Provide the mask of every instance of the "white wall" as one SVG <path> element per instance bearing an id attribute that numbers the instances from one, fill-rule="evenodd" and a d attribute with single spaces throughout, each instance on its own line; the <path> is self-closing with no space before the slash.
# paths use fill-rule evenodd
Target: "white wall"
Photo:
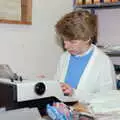
<path id="1" fill-rule="evenodd" d="M 120 44 L 120 9 L 100 9 L 102 10 L 97 10 L 98 20 L 98 34 L 99 44 L 103 44 L 105 46 L 111 45 L 115 45 Z"/>
<path id="2" fill-rule="evenodd" d="M 120 45 L 120 8 L 116 9 L 104 9 L 96 10 L 96 14 L 98 15 L 98 44 L 102 45 L 106 47 L 118 45 Z M 114 64 L 119 64 L 120 66 L 120 57 L 111 57 Z"/>
<path id="3" fill-rule="evenodd" d="M 0 64 L 9 64 L 13 71 L 18 73 L 18 74 L 31 77 L 35 77 L 36 75 L 43 74 L 47 76 L 48 78 L 52 78 L 53 75 L 56 69 L 56 65 L 58 61 L 60 55 L 62 51 L 60 47 L 56 45 L 55 38 L 54 26 L 57 20 L 65 13 L 72 10 L 72 0 L 33 0 L 33 24 L 29 26 L 30 25 L 24 25 L 0 24 Z"/>

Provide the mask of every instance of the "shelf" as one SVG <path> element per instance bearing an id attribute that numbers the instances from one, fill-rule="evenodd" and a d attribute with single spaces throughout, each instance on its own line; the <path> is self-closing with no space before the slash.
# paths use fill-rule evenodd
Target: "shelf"
<path id="1" fill-rule="evenodd" d="M 120 52 L 105 52 L 108 56 L 113 57 L 120 57 Z"/>
<path id="2" fill-rule="evenodd" d="M 106 54 L 111 57 L 120 57 L 120 50 L 119 49 L 117 50 L 113 50 L 109 48 L 104 48 L 104 46 L 97 45 L 98 48 Z"/>
<path id="3" fill-rule="evenodd" d="M 105 3 L 91 4 L 77 5 L 73 5 L 74 9 L 82 8 L 87 9 L 93 9 L 91 8 L 96 9 L 100 9 L 105 8 L 103 9 L 114 8 L 120 8 L 120 2 L 116 2 L 114 3 Z"/>

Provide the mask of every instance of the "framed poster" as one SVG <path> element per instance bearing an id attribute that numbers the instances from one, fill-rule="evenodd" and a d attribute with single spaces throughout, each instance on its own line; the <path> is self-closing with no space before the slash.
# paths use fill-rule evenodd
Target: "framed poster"
<path id="1" fill-rule="evenodd" d="M 32 0 L 0 0 L 0 23 L 16 24 L 32 24 Z"/>

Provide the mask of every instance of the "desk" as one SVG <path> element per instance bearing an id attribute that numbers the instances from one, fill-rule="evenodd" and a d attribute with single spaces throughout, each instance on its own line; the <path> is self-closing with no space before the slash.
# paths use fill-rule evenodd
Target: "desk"
<path id="1" fill-rule="evenodd" d="M 41 120 L 52 120 L 47 116 L 43 116 Z"/>

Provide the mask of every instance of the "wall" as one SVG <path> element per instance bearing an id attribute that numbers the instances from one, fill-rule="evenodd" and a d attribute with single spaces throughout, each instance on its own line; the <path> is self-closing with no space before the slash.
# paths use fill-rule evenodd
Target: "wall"
<path id="1" fill-rule="evenodd" d="M 72 0 L 46 0 L 48 1 L 42 0 L 33 0 L 33 23 L 31 26 L 23 25 L 16 25 L 0 24 L 0 64 L 9 64 L 15 73 L 16 72 L 21 75 L 29 77 L 35 77 L 35 76 L 40 74 L 44 74 L 49 78 L 51 79 L 56 69 L 56 65 L 60 55 L 62 51 L 60 47 L 56 44 L 55 39 L 54 25 L 59 18 L 65 13 L 72 10 Z M 113 10 L 98 10 L 97 12 L 99 20 L 99 40 L 100 44 L 112 43 L 119 44 L 120 37 L 119 33 L 120 29 L 120 23 L 119 25 L 120 17 L 120 9 L 115 9 Z"/>
<path id="2" fill-rule="evenodd" d="M 51 79 L 56 69 L 56 65 L 60 55 L 62 51 L 60 47 L 56 44 L 55 38 L 54 25 L 59 18 L 65 13 L 72 10 L 72 0 L 33 0 L 33 24 L 29 26 L 28 25 L 24 25 L 0 24 L 0 64 L 9 64 L 13 71 L 21 75 L 28 77 L 34 77 L 40 74 L 44 74 L 45 75 L 49 78 Z"/>
<path id="3" fill-rule="evenodd" d="M 106 46 L 104 47 L 109 47 L 119 45 L 119 49 L 120 47 L 120 8 L 116 9 L 104 9 L 96 10 L 96 14 L 98 15 L 98 44 L 101 45 Z M 113 57 L 111 58 L 114 64 L 119 64 L 120 66 L 120 57 Z"/>

